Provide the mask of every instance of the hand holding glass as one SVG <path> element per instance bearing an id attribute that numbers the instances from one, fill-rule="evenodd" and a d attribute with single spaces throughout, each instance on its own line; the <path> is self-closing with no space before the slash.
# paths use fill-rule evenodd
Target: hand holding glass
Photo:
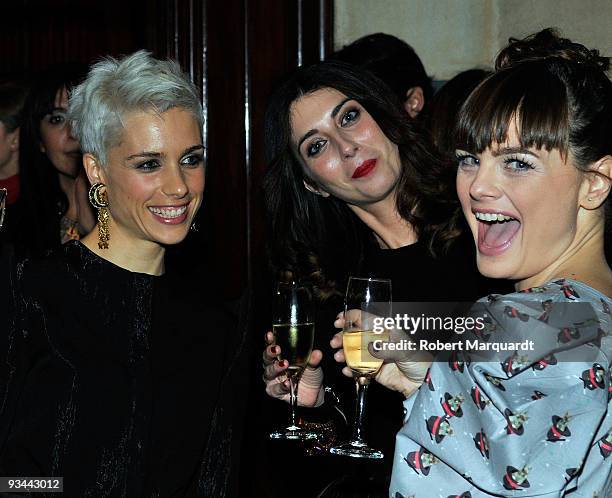
<path id="1" fill-rule="evenodd" d="M 298 388 L 300 378 L 304 369 L 307 365 L 312 351 L 314 339 L 314 302 L 313 293 L 310 287 L 294 282 L 289 283 L 279 283 L 277 286 L 274 305 L 273 330 L 275 342 L 280 348 L 279 360 L 288 361 L 287 377 L 290 384 L 290 417 L 289 426 L 284 429 L 275 431 L 270 434 L 270 439 L 300 440 L 317 438 L 317 433 L 305 429 L 297 424 L 296 415 Z"/>
<path id="2" fill-rule="evenodd" d="M 384 360 L 376 358 L 369 353 L 368 345 L 377 340 L 388 341 L 388 332 L 384 331 L 380 333 L 374 332 L 375 319 L 383 319 L 391 316 L 391 281 L 386 279 L 362 278 L 350 277 L 346 293 L 343 332 L 342 336 L 344 355 L 348 366 L 351 370 L 355 379 L 357 387 L 357 398 L 352 439 L 348 442 L 332 448 L 330 452 L 335 454 L 360 458 L 380 459 L 384 456 L 382 452 L 368 446 L 363 439 L 362 428 L 365 412 L 366 394 L 371 378 L 378 372 Z"/>

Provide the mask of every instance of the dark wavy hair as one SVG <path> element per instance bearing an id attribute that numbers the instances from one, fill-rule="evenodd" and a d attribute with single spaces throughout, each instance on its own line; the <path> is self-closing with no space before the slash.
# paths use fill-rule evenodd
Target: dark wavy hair
<path id="1" fill-rule="evenodd" d="M 561 37 L 554 29 L 548 28 L 521 40 L 510 39 L 510 44 L 497 56 L 495 73 L 483 81 L 470 96 L 461 109 L 455 134 L 457 147 L 478 153 L 495 143 L 504 143 L 509 129 L 517 119 L 520 145 L 526 147 L 557 149 L 563 154 L 571 153 L 575 159 L 575 167 L 586 172 L 590 164 L 612 153 L 612 83 L 605 73 L 610 67 L 609 58 L 600 56 L 598 50 L 591 50 L 582 45 Z M 612 250 L 610 195 L 606 202 L 606 250 L 609 263 Z"/>
<path id="2" fill-rule="evenodd" d="M 41 141 L 40 128 L 42 119 L 53 110 L 58 92 L 65 88 L 69 90 L 83 79 L 86 73 L 87 66 L 79 64 L 64 64 L 51 67 L 35 77 L 23 109 L 23 122 L 20 133 L 20 206 L 22 225 L 16 240 L 18 246 L 27 253 L 36 254 L 60 244 L 60 220 L 68 207 L 68 201 L 60 186 L 57 171 L 46 155 L 40 148 Z"/>
<path id="3" fill-rule="evenodd" d="M 428 244 L 432 252 L 443 251 L 459 231 L 449 220 L 457 205 L 453 181 L 454 171 L 436 155 L 427 135 L 404 112 L 399 101 L 384 83 L 363 69 L 335 61 L 328 61 L 297 69 L 281 84 L 270 99 L 265 118 L 265 144 L 268 166 L 263 182 L 264 196 L 271 226 L 270 253 L 273 267 L 277 272 L 287 271 L 301 278 L 310 279 L 323 298 L 342 286 L 348 274 L 361 270 L 366 244 L 373 240 L 371 232 L 351 211 L 343 201 L 332 196 L 323 198 L 306 191 L 303 181 L 308 179 L 294 150 L 291 135 L 290 111 L 293 103 L 303 96 L 323 88 L 331 88 L 360 103 L 375 120 L 387 138 L 397 145 L 401 162 L 401 171 L 397 187 L 397 209 L 402 218 L 411 224 L 421 240 Z"/>
<path id="4" fill-rule="evenodd" d="M 406 42 L 392 35 L 381 33 L 374 33 L 360 38 L 330 55 L 330 59 L 349 63 L 364 68 L 386 83 L 401 102 L 405 102 L 408 89 L 417 86 L 422 88 L 425 100 L 425 104 L 427 108 L 433 95 L 433 88 L 431 79 L 427 74 L 422 62 L 413 48 Z"/>
<path id="5" fill-rule="evenodd" d="M 453 137 L 453 133 L 457 120 L 457 116 L 462 105 L 479 83 L 493 72 L 482 69 L 475 68 L 461 72 L 445 83 L 443 87 L 439 89 L 432 99 L 428 118 L 430 122 L 429 126 L 434 144 L 443 155 L 449 158 L 455 158 L 455 145 Z"/>

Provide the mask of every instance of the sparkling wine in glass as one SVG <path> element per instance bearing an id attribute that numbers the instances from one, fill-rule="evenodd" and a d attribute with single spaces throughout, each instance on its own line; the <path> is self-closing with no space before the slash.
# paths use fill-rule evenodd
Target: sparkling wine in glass
<path id="1" fill-rule="evenodd" d="M 312 351 L 314 340 L 314 319 L 315 305 L 312 287 L 295 282 L 286 283 L 282 282 L 277 285 L 274 301 L 273 332 L 276 345 L 280 347 L 279 360 L 284 360 L 288 362 L 287 376 L 290 384 L 290 415 L 289 424 L 286 428 L 274 431 L 270 435 L 270 439 L 295 440 L 315 439 L 319 433 L 302 428 L 297 422 L 296 413 L 299 381 L 304 369 L 307 365 Z"/>
<path id="2" fill-rule="evenodd" d="M 369 353 L 368 345 L 377 340 L 381 340 L 385 342 L 389 341 L 389 332 L 382 329 L 381 319 L 391 317 L 391 281 L 387 279 L 364 278 L 350 277 L 346 291 L 343 334 L 343 348 L 346 362 L 353 373 L 357 389 L 357 395 L 355 415 L 351 440 L 340 445 L 331 448 L 330 453 L 359 458 L 380 459 L 384 457 L 382 451 L 369 447 L 363 439 L 363 423 L 365 412 L 367 389 L 371 379 L 376 374 L 383 364 L 382 360 L 374 357 Z"/>

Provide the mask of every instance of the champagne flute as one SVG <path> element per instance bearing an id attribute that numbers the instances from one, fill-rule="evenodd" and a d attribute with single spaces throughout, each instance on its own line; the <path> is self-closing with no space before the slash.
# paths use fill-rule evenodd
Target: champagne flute
<path id="1" fill-rule="evenodd" d="M 343 347 L 346 363 L 352 371 L 356 383 L 357 395 L 353 432 L 351 440 L 340 445 L 331 448 L 330 452 L 334 454 L 359 458 L 380 459 L 384 457 L 382 451 L 369 447 L 363 439 L 363 423 L 365 412 L 367 389 L 371 379 L 382 366 L 383 360 L 373 357 L 368 350 L 368 345 L 376 340 L 389 341 L 389 331 L 381 330 L 380 319 L 391 317 L 391 281 L 387 279 L 349 277 L 345 301 L 343 336 Z"/>
<path id="2" fill-rule="evenodd" d="M 7 189 L 5 188 L 0 188 L 0 229 L 2 228 L 4 220 L 5 214 L 5 208 L 7 193 Z"/>
<path id="3" fill-rule="evenodd" d="M 274 305 L 273 330 L 275 342 L 280 348 L 278 359 L 287 361 L 289 366 L 286 372 L 290 385 L 290 417 L 289 424 L 286 428 L 274 431 L 268 436 L 272 439 L 291 440 L 303 440 L 316 438 L 319 433 L 302 428 L 296 421 L 297 398 L 299 381 L 304 369 L 308 363 L 312 351 L 314 339 L 314 301 L 312 287 L 294 282 L 279 282 L 277 285 Z"/>

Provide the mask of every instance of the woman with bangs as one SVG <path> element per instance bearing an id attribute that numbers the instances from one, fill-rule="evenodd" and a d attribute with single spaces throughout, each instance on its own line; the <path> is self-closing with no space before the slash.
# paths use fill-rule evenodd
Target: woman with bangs
<path id="1" fill-rule="evenodd" d="M 609 212 L 612 165 L 612 84 L 606 74 L 610 60 L 547 29 L 522 40 L 512 40 L 497 58 L 496 71 L 478 86 L 461 109 L 456 132 L 458 166 L 456 186 L 462 209 L 474 237 L 479 271 L 485 276 L 515 281 L 515 293 L 489 296 L 479 301 L 487 316 L 486 329 L 478 337 L 480 342 L 518 343 L 527 340 L 534 341 L 527 351 L 502 351 L 497 356 L 470 350 L 458 358 L 467 367 L 459 371 L 437 357 L 419 390 L 405 402 L 407 418 L 397 437 L 390 497 L 472 496 L 612 497 L 612 428 L 610 362 L 612 353 L 611 318 L 612 273 L 603 250 L 610 237 Z"/>
<path id="2" fill-rule="evenodd" d="M 81 162 L 81 152 L 79 142 L 74 136 L 67 118 L 68 94 L 84 77 L 87 67 L 79 64 L 63 64 L 53 66 L 39 74 L 28 95 L 23 110 L 24 122 L 21 128 L 20 143 L 20 196 L 18 220 L 21 227 L 15 234 L 16 248 L 26 255 L 38 254 L 57 247 L 71 240 L 77 240 L 91 231 L 95 224 L 94 216 L 87 199 L 87 180 Z"/>

